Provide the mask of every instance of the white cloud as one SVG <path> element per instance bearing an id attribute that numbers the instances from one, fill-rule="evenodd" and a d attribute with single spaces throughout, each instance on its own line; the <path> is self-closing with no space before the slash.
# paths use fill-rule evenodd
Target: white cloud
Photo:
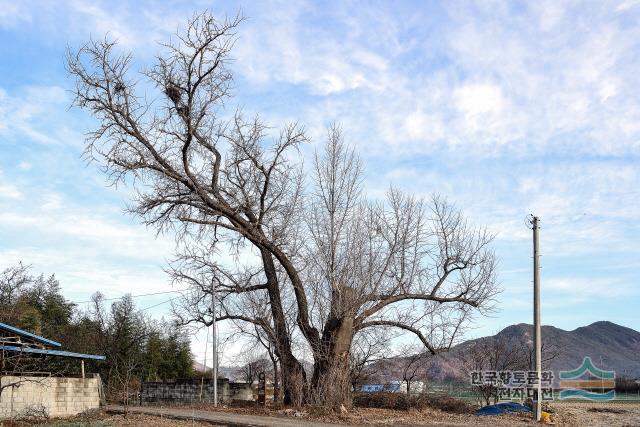
<path id="1" fill-rule="evenodd" d="M 19 199 L 23 196 L 22 195 L 18 188 L 14 185 L 8 184 L 4 184 L 0 183 L 0 198 L 15 199 Z"/>
<path id="2" fill-rule="evenodd" d="M 605 279 L 589 277 L 573 277 L 569 278 L 554 278 L 543 280 L 541 285 L 543 290 L 565 295 L 581 300 L 595 298 L 614 298 L 622 296 L 629 296 L 637 293 L 635 289 L 627 284 L 616 279 L 612 278 Z"/>
<path id="3" fill-rule="evenodd" d="M 10 29 L 31 21 L 31 17 L 27 7 L 22 2 L 18 2 L 11 0 L 0 0 L 0 28 L 5 28 Z"/>
<path id="4" fill-rule="evenodd" d="M 636 7 L 640 5 L 640 0 L 625 0 L 620 2 L 618 6 L 616 7 L 616 11 L 621 12 L 631 8 Z"/>
<path id="5" fill-rule="evenodd" d="M 404 124 L 404 129 L 407 138 L 416 140 L 435 141 L 442 140 L 445 136 L 445 127 L 439 114 L 427 114 L 417 110 L 410 113 L 406 118 Z"/>
<path id="6" fill-rule="evenodd" d="M 17 200 L 22 198 L 22 194 L 19 189 L 16 185 L 8 182 L 9 178 L 3 176 L 3 172 L 4 171 L 0 170 L 0 199 L 4 199 Z"/>
<path id="7" fill-rule="evenodd" d="M 82 136 L 69 129 L 64 123 L 63 116 L 66 121 L 70 119 L 64 113 L 70 104 L 66 91 L 61 86 L 26 86 L 16 93 L 11 95 L 7 93 L 6 89 L 0 88 L 0 134 L 19 140 L 26 138 L 46 145 L 75 143 L 82 140 Z M 21 162 L 22 167 L 29 167 L 29 162 Z"/>
<path id="8" fill-rule="evenodd" d="M 13 228 L 14 233 L 19 227 L 32 232 L 37 231 L 43 238 L 47 236 L 56 239 L 62 244 L 75 245 L 74 241 L 79 244 L 90 243 L 93 250 L 98 250 L 111 256 L 162 260 L 166 257 L 170 257 L 173 245 L 170 239 L 160 237 L 156 239 L 154 234 L 151 230 L 147 231 L 142 226 L 126 225 L 103 218 L 97 215 L 77 212 L 60 211 L 56 214 L 50 213 L 46 215 L 44 211 L 49 211 L 59 208 L 54 200 L 54 206 L 49 201 L 42 206 L 44 210 L 42 214 L 35 215 L 7 212 L 0 213 L 0 226 Z"/>
<path id="9" fill-rule="evenodd" d="M 28 171 L 32 169 L 32 164 L 26 161 L 23 161 L 19 163 L 18 166 L 19 169 L 24 171 Z"/>
<path id="10" fill-rule="evenodd" d="M 51 193 L 43 197 L 43 203 L 41 207 L 42 211 L 55 210 L 60 209 L 63 205 L 63 197 L 61 194 Z"/>
<path id="11" fill-rule="evenodd" d="M 108 297 L 118 297 L 126 293 L 141 294 L 168 290 L 172 289 L 160 263 L 148 263 L 138 262 L 132 265 L 125 264 L 118 266 L 91 256 L 78 248 L 67 248 L 60 250 L 35 246 L 25 246 L 0 252 L 0 258 L 3 264 L 0 269 L 21 262 L 32 266 L 34 272 L 56 275 L 60 281 L 66 297 L 74 301 L 86 301 L 94 293 L 100 291 Z"/>
<path id="12" fill-rule="evenodd" d="M 234 54 L 238 61 L 237 72 L 244 76 L 251 82 L 263 85 L 276 82 L 283 82 L 306 86 L 314 94 L 326 96 L 358 89 L 381 91 L 388 88 L 388 58 L 363 45 L 361 38 L 372 34 L 361 34 L 349 27 L 357 24 L 349 19 L 346 29 L 338 32 L 335 28 L 309 27 L 302 22 L 304 16 L 313 6 L 300 2 L 287 2 L 286 6 L 278 2 L 271 5 L 265 4 L 266 10 L 259 16 L 252 19 L 254 24 L 243 28 Z"/>
<path id="13" fill-rule="evenodd" d="M 510 271 L 521 271 L 508 277 L 510 283 L 529 280 L 522 267 L 530 265 L 530 233 L 523 220 L 530 212 L 542 216 L 544 259 L 588 259 L 590 269 L 601 268 L 600 255 L 616 254 L 622 263 L 638 258 L 637 240 L 640 217 L 640 174 L 635 164 L 640 152 L 640 107 L 637 44 L 640 28 L 631 24 L 640 17 L 637 1 L 590 3 L 531 2 L 517 8 L 508 3 L 477 3 L 464 7 L 450 1 L 437 8 L 381 4 L 378 8 L 341 3 L 328 7 L 304 1 L 248 4 L 247 21 L 240 27 L 236 51 L 237 92 L 250 109 L 262 110 L 275 126 L 286 120 L 298 120 L 308 125 L 313 136 L 324 135 L 324 125 L 334 120 L 342 122 L 349 141 L 357 144 L 371 166 L 366 188 L 375 198 L 383 195 L 390 181 L 416 194 L 428 194 L 435 190 L 448 196 L 474 220 L 498 235 L 496 244 Z M 0 185 L 0 231 L 33 232 L 47 241 L 14 242 L 15 256 L 59 270 L 78 292 L 90 284 L 114 292 L 136 288 L 153 289 L 164 277 L 158 266 L 173 249 L 169 238 L 154 239 L 153 232 L 124 220 L 113 206 L 83 209 L 72 193 L 81 187 L 78 179 L 69 180 L 66 169 L 57 171 L 61 179 L 29 202 L 27 188 L 5 180 Z M 115 4 L 74 0 L 64 3 L 0 2 L 0 27 L 18 31 L 37 30 L 44 39 L 58 37 L 73 45 L 109 30 L 144 64 L 157 49 L 154 42 L 173 32 L 193 10 L 208 3 L 177 5 L 142 2 Z M 67 155 L 78 156 L 82 136 L 73 130 L 84 129 L 65 112 L 70 100 L 59 85 L 0 89 L 0 148 L 17 141 L 49 145 L 71 144 Z M 574 287 L 586 287 L 587 278 L 571 280 L 549 274 L 548 290 L 568 297 Z M 597 280 L 589 284 L 591 301 L 604 293 L 608 282 Z M 20 170 L 40 169 L 41 161 L 20 155 Z M 24 195 L 18 207 L 16 196 Z"/>
<path id="14" fill-rule="evenodd" d="M 492 84 L 468 84 L 454 90 L 454 94 L 456 105 L 459 111 L 468 116 L 474 117 L 479 115 L 488 114 L 498 114 L 502 112 L 504 105 L 504 101 L 502 92 L 499 86 Z"/>

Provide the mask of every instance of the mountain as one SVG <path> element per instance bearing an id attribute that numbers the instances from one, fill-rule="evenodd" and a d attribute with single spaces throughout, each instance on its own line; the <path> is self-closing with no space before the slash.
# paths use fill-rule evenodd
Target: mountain
<path id="1" fill-rule="evenodd" d="M 558 356 L 549 362 L 549 366 L 553 371 L 570 370 L 580 366 L 584 357 L 589 356 L 595 365 L 604 370 L 614 370 L 618 377 L 640 377 L 640 332 L 606 321 L 599 321 L 587 326 L 578 328 L 572 331 L 567 331 L 551 326 L 542 326 L 542 336 L 545 343 L 549 343 L 554 346 Z M 497 335 L 520 337 L 523 341 L 532 342 L 533 330 L 532 325 L 520 324 L 507 327 Z"/>
<path id="2" fill-rule="evenodd" d="M 556 354 L 543 368 L 553 370 L 557 378 L 558 372 L 562 370 L 572 370 L 580 366 L 584 357 L 590 357 L 597 367 L 606 370 L 614 370 L 617 377 L 640 378 L 640 332 L 606 321 L 600 321 L 568 332 L 552 326 L 542 326 L 542 332 L 544 353 L 543 360 L 550 354 Z M 427 376 L 431 382 L 468 381 L 463 364 L 463 355 L 468 353 L 470 348 L 478 344 L 488 345 L 493 342 L 502 341 L 524 350 L 532 348 L 533 336 L 533 326 L 529 324 L 515 324 L 507 327 L 495 335 L 466 341 L 453 347 L 449 352 L 426 358 Z M 406 364 L 406 358 L 394 358 L 372 364 L 371 369 L 378 372 L 379 381 L 390 381 L 402 379 L 402 369 Z"/>
<path id="3" fill-rule="evenodd" d="M 231 379 L 232 380 L 236 380 L 237 374 L 237 367 L 219 366 L 219 370 L 218 375 L 222 377 Z M 193 360 L 192 367 L 194 373 L 212 373 L 212 367 Z"/>

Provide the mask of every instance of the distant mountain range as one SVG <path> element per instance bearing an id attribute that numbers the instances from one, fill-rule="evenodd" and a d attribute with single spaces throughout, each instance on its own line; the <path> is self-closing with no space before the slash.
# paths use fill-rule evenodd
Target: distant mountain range
<path id="1" fill-rule="evenodd" d="M 543 340 L 546 346 L 553 349 L 557 356 L 548 363 L 548 368 L 556 373 L 561 370 L 571 370 L 580 366 L 584 357 L 589 356 L 597 367 L 606 370 L 614 370 L 617 377 L 640 378 L 640 332 L 606 321 L 602 321 L 570 331 L 566 331 L 552 326 L 542 326 Z M 513 345 L 531 346 L 533 339 L 533 326 L 529 324 L 518 324 L 507 327 L 495 335 L 466 341 L 452 348 L 449 352 L 427 359 L 427 379 L 432 382 L 467 381 L 462 364 L 462 354 L 476 343 L 489 340 L 504 339 Z M 390 381 L 402 379 L 403 358 L 378 362 L 373 368 L 380 373 L 380 381 Z"/>
<path id="2" fill-rule="evenodd" d="M 562 370 L 572 370 L 580 366 L 584 357 L 589 356 L 597 367 L 606 370 L 614 370 L 617 377 L 626 377 L 640 380 L 640 332 L 606 321 L 600 321 L 568 332 L 552 326 L 542 326 L 543 341 L 557 356 L 548 363 L 548 368 L 557 373 Z M 466 341 L 453 347 L 449 352 L 427 358 L 427 378 L 429 382 L 439 383 L 450 382 L 465 382 L 469 381 L 462 365 L 462 354 L 476 343 L 489 340 L 504 339 L 512 344 L 524 347 L 532 346 L 533 336 L 533 325 L 523 323 L 509 326 L 495 335 Z M 386 382 L 402 380 L 403 358 L 395 358 L 376 362 L 370 368 L 377 373 L 367 382 Z M 240 381 L 241 377 L 238 367 L 220 366 L 220 375 Z M 201 363 L 194 362 L 194 371 L 204 372 L 206 368 Z"/>

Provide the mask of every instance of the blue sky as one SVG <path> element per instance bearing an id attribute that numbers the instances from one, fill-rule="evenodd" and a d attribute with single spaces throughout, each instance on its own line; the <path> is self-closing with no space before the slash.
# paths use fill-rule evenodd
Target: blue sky
<path id="1" fill-rule="evenodd" d="M 433 2 L 184 2 L 0 1 L 0 267 L 22 260 L 42 272 L 57 274 L 69 299 L 82 302 L 98 289 L 108 297 L 170 290 L 163 268 L 173 252 L 171 236 L 158 236 L 123 213 L 129 189 L 109 187 L 97 167 L 82 161 L 83 135 L 93 124 L 84 112 L 69 108 L 71 81 L 64 71 L 64 49 L 108 32 L 135 53 L 137 66 L 150 65 L 159 40 L 164 40 L 194 12 L 207 8 L 220 16 L 241 10 L 248 19 L 241 26 L 234 56 L 236 101 L 248 112 L 258 112 L 276 127 L 295 119 L 307 125 L 316 145 L 329 122 L 341 122 L 348 140 L 359 148 L 367 167 L 366 189 L 375 198 L 392 184 L 416 194 L 442 193 L 457 204 L 475 221 L 496 233 L 495 247 L 500 259 L 500 311 L 490 318 L 479 319 L 471 336 L 490 334 L 512 323 L 531 322 L 531 236 L 523 221 L 529 212 L 541 216 L 543 323 L 570 329 L 605 319 L 640 330 L 640 295 L 636 273 L 640 267 L 640 89 L 640 1 Z M 140 308 L 163 303 L 170 295 L 138 299 Z M 149 311 L 159 316 L 168 311 L 165 303 Z"/>

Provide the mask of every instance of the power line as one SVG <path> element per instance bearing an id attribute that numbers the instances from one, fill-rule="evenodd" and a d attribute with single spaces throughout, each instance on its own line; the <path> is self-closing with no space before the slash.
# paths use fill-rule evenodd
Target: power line
<path id="1" fill-rule="evenodd" d="M 173 293 L 179 293 L 185 291 L 183 290 L 174 290 L 170 291 L 166 291 L 144 294 L 132 295 L 128 294 L 129 297 L 134 298 L 152 296 Z M 126 297 L 128 295 L 122 295 L 124 296 L 109 298 L 102 298 L 101 301 L 109 301 L 118 300 Z M 87 301 L 70 301 L 71 303 L 78 304 L 90 303 L 94 301 L 93 300 L 89 300 Z"/>
<path id="2" fill-rule="evenodd" d="M 167 303 L 172 301 L 176 299 L 178 297 L 175 297 L 170 299 L 148 307 L 140 309 L 139 311 L 144 311 Z"/>

